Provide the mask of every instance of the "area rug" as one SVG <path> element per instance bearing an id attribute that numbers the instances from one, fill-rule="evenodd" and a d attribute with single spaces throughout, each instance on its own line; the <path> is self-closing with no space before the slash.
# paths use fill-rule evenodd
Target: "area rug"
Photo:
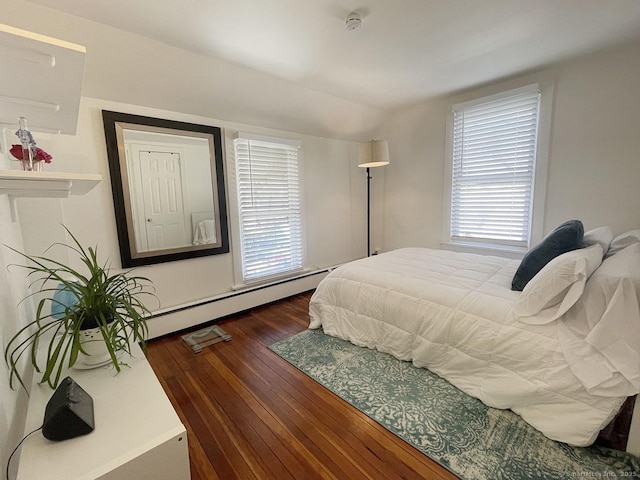
<path id="1" fill-rule="evenodd" d="M 577 448 L 548 439 L 512 412 L 487 407 L 480 401 L 465 394 L 437 375 L 378 351 L 356 346 L 346 341 L 326 335 L 320 330 L 307 330 L 268 347 L 274 352 L 401 438 L 461 478 L 467 480 L 494 480 L 594 478 L 620 479 L 640 477 L 640 459 L 630 454 L 600 447 Z"/>

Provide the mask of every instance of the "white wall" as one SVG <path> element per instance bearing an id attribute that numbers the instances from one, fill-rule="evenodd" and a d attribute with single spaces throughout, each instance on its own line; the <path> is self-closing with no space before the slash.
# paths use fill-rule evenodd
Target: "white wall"
<path id="1" fill-rule="evenodd" d="M 37 140 L 54 155 L 54 162 L 45 168 L 53 170 L 100 173 L 104 180 L 87 195 L 60 200 L 54 199 L 32 199 L 19 201 L 26 247 L 30 253 L 40 253 L 49 246 L 52 238 L 64 240 L 64 233 L 59 222 L 63 223 L 86 245 L 97 245 L 102 258 L 110 258 L 114 268 L 120 268 L 118 244 L 101 113 L 101 109 L 105 109 L 188 122 L 221 126 L 225 130 L 226 155 L 233 155 L 232 138 L 235 131 L 248 129 L 269 135 L 299 139 L 302 143 L 305 218 L 307 229 L 307 267 L 327 267 L 366 255 L 364 201 L 365 183 L 356 180 L 359 173 L 356 163 L 357 144 L 349 141 L 329 139 L 236 124 L 224 121 L 94 99 L 82 98 L 77 136 L 37 134 Z M 168 308 L 230 292 L 235 283 L 233 255 L 233 248 L 231 253 L 161 264 L 138 268 L 136 272 L 153 280 L 161 305 L 151 305 L 152 310 Z M 225 161 L 228 195 L 234 194 L 228 178 L 229 166 Z M 52 235 L 41 235 L 50 231 Z"/>
<path id="2" fill-rule="evenodd" d="M 640 117 L 640 43 L 634 43 L 620 48 L 604 51 L 536 73 L 526 75 L 526 81 L 537 78 L 554 79 L 555 88 L 549 157 L 547 190 L 543 229 L 545 233 L 564 221 L 573 218 L 582 219 L 586 229 L 609 224 L 615 233 L 640 228 Z M 443 202 L 443 183 L 446 137 L 446 119 L 451 106 L 460 95 L 456 94 L 395 112 L 385 119 L 382 136 L 389 140 L 392 162 L 385 170 L 385 208 L 377 214 L 384 216 L 383 243 L 386 250 L 412 245 L 438 248 L 438 241 L 447 240 L 442 228 Z M 477 89 L 482 92 L 521 83 L 522 79 L 513 79 Z"/>
<path id="3" fill-rule="evenodd" d="M 389 143 L 391 163 L 386 167 L 374 170 L 374 175 L 378 175 L 379 169 L 384 176 L 384 209 L 376 209 L 376 215 L 384 214 L 382 232 L 377 232 L 376 241 L 385 251 L 406 246 L 429 246 L 436 247 L 441 238 L 443 185 L 447 102 L 438 100 L 401 111 L 391 116 L 385 125 L 382 137 L 387 139 Z"/>
<path id="4" fill-rule="evenodd" d="M 640 228 L 640 111 L 640 42 L 576 62 L 558 70 L 554 122 L 552 131 L 545 225 L 548 231 L 564 220 L 572 216 L 583 219 L 587 228 L 610 224 L 614 232 Z"/>

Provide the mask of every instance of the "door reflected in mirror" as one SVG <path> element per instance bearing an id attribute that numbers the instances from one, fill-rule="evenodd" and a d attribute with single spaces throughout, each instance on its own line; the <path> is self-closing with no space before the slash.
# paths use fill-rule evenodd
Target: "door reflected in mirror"
<path id="1" fill-rule="evenodd" d="M 220 128 L 179 122 L 107 111 L 103 111 L 103 116 L 112 181 L 114 201 L 122 261 L 124 267 L 169 261 L 229 252 Z"/>

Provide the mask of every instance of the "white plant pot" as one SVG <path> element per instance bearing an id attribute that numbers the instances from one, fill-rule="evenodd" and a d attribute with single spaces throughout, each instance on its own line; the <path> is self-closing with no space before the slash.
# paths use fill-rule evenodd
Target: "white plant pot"
<path id="1" fill-rule="evenodd" d="M 80 341 L 82 349 L 87 353 L 79 352 L 78 359 L 73 368 L 84 369 L 96 368 L 107 364 L 112 361 L 105 343 L 101 332 L 99 328 L 80 330 Z"/>

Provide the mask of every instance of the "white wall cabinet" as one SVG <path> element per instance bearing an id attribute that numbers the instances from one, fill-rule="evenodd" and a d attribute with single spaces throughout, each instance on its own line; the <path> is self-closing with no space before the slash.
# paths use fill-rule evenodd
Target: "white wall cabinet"
<path id="1" fill-rule="evenodd" d="M 76 130 L 84 69 L 85 47 L 20 29 L 8 25 L 0 24 L 0 69 L 3 73 L 0 77 L 0 125 L 5 126 L 17 126 L 18 118 L 22 116 L 28 118 L 30 130 L 56 133 L 75 134 Z"/>

